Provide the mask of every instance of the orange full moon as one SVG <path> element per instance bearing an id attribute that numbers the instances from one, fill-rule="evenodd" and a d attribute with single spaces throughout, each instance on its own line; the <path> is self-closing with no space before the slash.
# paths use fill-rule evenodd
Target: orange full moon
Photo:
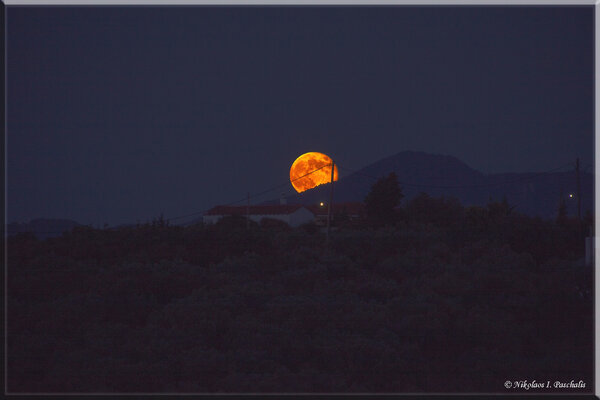
<path id="1" fill-rule="evenodd" d="M 332 159 L 328 156 L 322 153 L 316 152 L 308 152 L 298 157 L 293 163 L 290 169 L 290 179 L 291 183 L 297 192 L 302 192 L 306 190 L 311 189 L 319 185 L 331 182 L 331 169 Z M 338 172 L 337 165 L 334 165 L 334 181 L 338 181 Z"/>

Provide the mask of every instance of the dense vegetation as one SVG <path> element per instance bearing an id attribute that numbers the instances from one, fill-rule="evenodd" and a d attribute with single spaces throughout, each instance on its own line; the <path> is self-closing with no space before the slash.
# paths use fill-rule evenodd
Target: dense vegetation
<path id="1" fill-rule="evenodd" d="M 419 195 L 385 222 L 339 220 L 327 249 L 323 234 L 313 224 L 293 229 L 273 221 L 249 225 L 233 217 L 213 226 L 170 227 L 165 221 L 114 230 L 79 227 L 62 236 L 42 241 L 24 233 L 8 239 L 8 392 L 493 392 L 506 393 L 505 380 L 586 381 L 586 392 L 593 391 L 593 321 L 592 268 L 584 268 L 582 228 L 578 221 L 564 217 L 557 221 L 545 221 L 520 215 L 505 202 L 492 202 L 486 207 L 464 207 L 456 201 Z"/>

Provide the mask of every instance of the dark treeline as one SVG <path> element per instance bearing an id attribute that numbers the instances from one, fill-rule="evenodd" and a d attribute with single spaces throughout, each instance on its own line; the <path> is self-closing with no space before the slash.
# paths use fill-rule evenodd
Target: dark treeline
<path id="1" fill-rule="evenodd" d="M 591 222 L 557 214 L 553 222 L 523 215 L 505 201 L 491 201 L 486 207 L 463 207 L 458 201 L 421 195 L 396 208 L 401 192 L 384 206 L 370 207 L 364 219 L 352 220 L 341 211 L 336 213 L 329 248 L 325 247 L 324 233 L 312 223 L 294 229 L 272 219 L 247 225 L 244 218 L 225 218 L 215 225 L 171 226 L 161 218 L 144 225 L 114 229 L 75 228 L 60 237 L 40 240 L 26 233 L 8 238 L 8 392 L 506 392 L 505 380 L 586 381 L 585 393 L 593 391 L 593 319 L 592 268 L 583 267 L 584 235 Z"/>

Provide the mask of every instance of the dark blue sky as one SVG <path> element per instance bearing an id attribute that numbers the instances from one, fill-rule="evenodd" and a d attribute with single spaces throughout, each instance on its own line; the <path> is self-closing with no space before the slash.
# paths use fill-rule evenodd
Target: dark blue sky
<path id="1" fill-rule="evenodd" d="M 287 181 L 292 161 L 307 150 L 327 153 L 343 166 L 356 169 L 407 149 L 452 155 L 484 173 L 548 170 L 580 157 L 583 163 L 594 163 L 593 7 L 454 7 L 7 7 L 7 155 L 7 179 L 8 221 L 26 221 L 35 217 L 70 218 L 82 223 L 115 224 L 148 220 L 162 212 L 169 218 L 236 200 Z M 258 202 L 280 195 L 275 192 L 254 200 Z"/>

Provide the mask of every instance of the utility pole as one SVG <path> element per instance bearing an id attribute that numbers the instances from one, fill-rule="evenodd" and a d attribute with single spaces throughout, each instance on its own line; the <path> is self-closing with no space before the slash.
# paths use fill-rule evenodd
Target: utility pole
<path id="1" fill-rule="evenodd" d="M 247 214 L 246 229 L 249 230 L 249 215 L 250 199 L 250 195 L 248 191 L 247 193 Z"/>
<path id="2" fill-rule="evenodd" d="M 330 225 L 332 208 L 333 194 L 334 173 L 334 169 L 335 165 L 332 159 L 331 168 L 330 193 L 330 200 L 328 204 L 327 226 L 326 243 L 327 247 L 329 243 L 330 229 Z"/>
<path id="3" fill-rule="evenodd" d="M 576 162 L 576 171 L 577 191 L 578 211 L 578 218 L 581 223 L 581 195 L 580 178 L 579 157 L 577 157 Z"/>

